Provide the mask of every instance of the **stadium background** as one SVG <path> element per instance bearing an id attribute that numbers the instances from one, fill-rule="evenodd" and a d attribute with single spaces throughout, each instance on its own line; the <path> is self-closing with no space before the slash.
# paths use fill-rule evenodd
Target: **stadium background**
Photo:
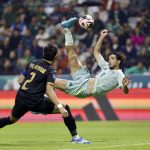
<path id="1" fill-rule="evenodd" d="M 93 75 L 100 70 L 92 54 L 95 43 L 101 29 L 106 28 L 111 31 L 109 38 L 105 40 L 102 53 L 106 60 L 111 51 L 121 51 L 126 59 L 122 67 L 125 74 L 129 75 L 132 81 L 129 86 L 131 90 L 130 95 L 124 95 L 120 90 L 115 90 L 103 97 L 91 97 L 83 99 L 79 99 L 65 94 L 57 90 L 58 97 L 64 102 L 70 105 L 73 113 L 76 119 L 85 121 L 90 120 L 150 120 L 150 80 L 149 82 L 150 74 L 150 2 L 147 0 L 138 1 L 138 0 L 127 1 L 121 0 L 95 0 L 91 1 L 77 0 L 76 1 L 70 0 L 23 0 L 1 0 L 0 3 L 0 91 L 0 117 L 8 115 L 14 103 L 15 96 L 18 85 L 16 79 L 27 63 L 34 59 L 42 58 L 42 49 L 48 42 L 55 43 L 59 46 L 59 50 L 57 60 L 54 65 L 60 77 L 70 79 L 69 73 L 70 72 L 64 45 L 64 35 L 60 23 L 62 21 L 73 16 L 81 16 L 87 14 L 91 15 L 95 21 L 94 27 L 92 29 L 82 30 L 77 23 L 73 30 L 74 39 L 77 47 L 76 52 L 79 58 L 88 68 Z M 22 118 L 21 121 L 47 121 L 61 121 L 61 117 L 58 115 L 50 115 L 46 116 L 38 115 L 34 115 L 30 112 Z"/>

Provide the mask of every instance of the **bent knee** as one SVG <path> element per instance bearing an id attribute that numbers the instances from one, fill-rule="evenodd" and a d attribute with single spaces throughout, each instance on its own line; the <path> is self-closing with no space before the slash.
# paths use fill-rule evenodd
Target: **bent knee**
<path id="1" fill-rule="evenodd" d="M 12 124 L 18 121 L 20 119 L 13 117 L 15 116 L 10 115 L 9 118 Z"/>

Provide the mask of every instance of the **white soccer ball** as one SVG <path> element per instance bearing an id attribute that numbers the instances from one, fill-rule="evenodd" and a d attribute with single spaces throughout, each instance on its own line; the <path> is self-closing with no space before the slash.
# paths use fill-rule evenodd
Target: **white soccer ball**
<path id="1" fill-rule="evenodd" d="M 89 15 L 84 15 L 86 16 L 81 16 L 79 19 L 79 24 L 81 28 L 86 29 L 91 28 L 93 26 L 94 22 L 93 18 Z"/>

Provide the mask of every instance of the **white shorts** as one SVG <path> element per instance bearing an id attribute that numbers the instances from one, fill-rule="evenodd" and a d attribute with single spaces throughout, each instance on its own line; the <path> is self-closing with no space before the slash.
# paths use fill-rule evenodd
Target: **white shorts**
<path id="1" fill-rule="evenodd" d="M 84 67 L 76 72 L 71 74 L 73 79 L 74 80 L 68 80 L 67 87 L 68 88 L 64 91 L 67 93 L 74 96 L 81 98 L 87 97 L 91 95 L 89 91 L 89 82 L 90 74 L 86 66 L 84 66 Z"/>

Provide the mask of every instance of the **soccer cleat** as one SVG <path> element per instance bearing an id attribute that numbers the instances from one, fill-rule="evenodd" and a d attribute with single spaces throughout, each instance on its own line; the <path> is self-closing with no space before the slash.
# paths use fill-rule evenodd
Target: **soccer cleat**
<path id="1" fill-rule="evenodd" d="M 74 18 L 71 18 L 68 20 L 62 22 L 61 24 L 63 28 L 68 28 L 68 29 L 72 28 L 74 24 L 77 19 L 77 17 L 72 17 Z"/>
<path id="2" fill-rule="evenodd" d="M 84 139 L 80 137 L 81 138 L 72 138 L 71 143 L 82 144 L 90 144 L 91 142 Z"/>

